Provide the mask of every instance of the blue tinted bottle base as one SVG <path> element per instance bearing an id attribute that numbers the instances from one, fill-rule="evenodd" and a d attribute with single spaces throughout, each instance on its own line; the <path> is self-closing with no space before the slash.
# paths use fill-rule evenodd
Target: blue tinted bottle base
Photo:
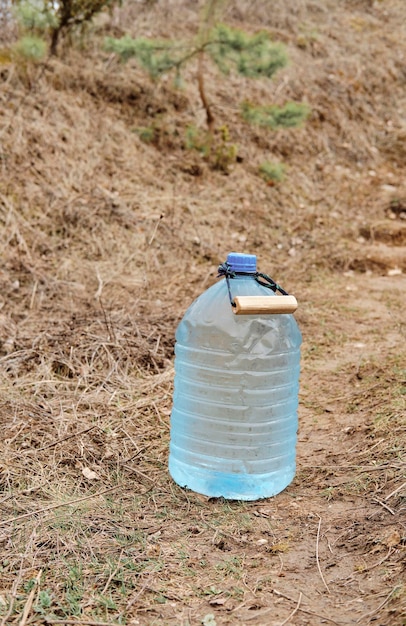
<path id="1" fill-rule="evenodd" d="M 294 464 L 284 468 L 283 471 L 266 474 L 247 474 L 225 473 L 203 468 L 192 467 L 177 460 L 175 461 L 169 457 L 169 472 L 174 481 L 180 486 L 210 497 L 222 497 L 226 499 L 250 501 L 271 497 L 276 495 L 285 489 L 292 481 L 295 475 L 296 468 Z"/>

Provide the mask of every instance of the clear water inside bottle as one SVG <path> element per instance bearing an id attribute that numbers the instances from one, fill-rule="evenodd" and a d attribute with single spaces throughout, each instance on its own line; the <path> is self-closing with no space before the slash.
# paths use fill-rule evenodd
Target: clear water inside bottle
<path id="1" fill-rule="evenodd" d="M 177 484 L 208 496 L 242 500 L 254 500 L 275 495 L 284 489 L 293 479 L 295 472 L 301 334 L 293 315 L 233 315 L 226 283 L 224 278 L 204 292 L 188 309 L 176 332 L 174 389 L 169 460 L 169 472 Z M 241 276 L 230 281 L 233 295 L 265 295 L 277 298 L 270 290 L 258 284 L 252 276 Z"/>

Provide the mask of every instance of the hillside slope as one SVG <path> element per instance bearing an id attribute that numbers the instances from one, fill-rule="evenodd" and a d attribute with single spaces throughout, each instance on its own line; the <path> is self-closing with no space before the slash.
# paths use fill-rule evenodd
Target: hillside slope
<path id="1" fill-rule="evenodd" d="M 271 81 L 254 81 L 235 76 L 225 79 L 207 64 L 207 84 L 218 127 L 227 125 L 228 145 L 236 146 L 238 158 L 226 171 L 213 169 L 197 150 L 187 148 L 188 128 L 204 128 L 204 113 L 198 97 L 195 65 L 188 66 L 182 90 L 174 90 L 170 79 L 153 84 L 134 61 L 124 65 L 101 49 L 105 34 L 189 37 L 198 27 L 198 2 L 164 0 L 153 3 L 127 3 L 92 29 L 84 45 L 62 48 L 60 57 L 28 69 L 5 61 L 0 68 L 0 398 L 3 432 L 0 457 L 0 570 L 0 616 L 4 625 L 31 619 L 31 623 L 226 624 L 405 624 L 405 330 L 404 313 L 406 254 L 406 9 L 403 0 L 283 0 L 231 1 L 225 14 L 226 22 L 253 32 L 263 28 L 287 47 L 291 63 Z M 258 266 L 299 298 L 297 317 L 303 336 L 297 477 L 279 497 L 251 504 L 213 500 L 177 488 L 167 474 L 175 328 L 189 303 L 216 279 L 217 267 L 231 249 L 258 254 Z M 239 104 L 244 97 L 260 104 L 306 101 L 312 112 L 303 128 L 270 132 L 245 125 L 239 116 Z M 264 160 L 283 163 L 287 174 L 280 184 L 267 185 L 257 172 Z M 142 129 L 153 130 L 153 141 L 144 142 Z"/>

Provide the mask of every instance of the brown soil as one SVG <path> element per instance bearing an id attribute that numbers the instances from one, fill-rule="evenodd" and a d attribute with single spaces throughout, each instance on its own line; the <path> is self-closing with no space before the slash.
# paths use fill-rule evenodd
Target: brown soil
<path id="1" fill-rule="evenodd" d="M 185 148 L 187 126 L 205 127 L 192 63 L 182 92 L 173 90 L 170 79 L 153 85 L 133 62 L 124 65 L 98 49 L 106 32 L 144 34 L 185 36 L 197 29 L 197 4 L 183 0 L 127 4 L 87 35 L 87 49 L 65 48 L 59 58 L 33 67 L 1 57 L 0 110 L 0 365 L 2 433 L 0 464 L 0 625 L 37 623 L 194 625 L 371 624 L 385 626 L 406 624 L 405 563 L 406 531 L 405 420 L 406 122 L 406 12 L 403 0 L 283 1 L 231 1 L 226 21 L 251 31 L 264 28 L 286 44 L 292 63 L 271 81 L 254 83 L 236 76 L 225 79 L 207 65 L 207 84 L 218 126 L 226 123 L 239 157 L 226 172 L 213 169 L 199 152 Z M 303 334 L 297 478 L 276 498 L 250 503 L 209 499 L 174 485 L 167 472 L 175 329 L 190 301 L 216 280 L 216 268 L 230 250 L 257 253 L 259 267 L 297 296 L 300 305 L 296 315 Z M 313 113 L 302 129 L 267 133 L 242 124 L 237 105 L 246 96 L 256 102 L 307 101 Z M 271 187 L 258 176 L 258 165 L 265 160 L 285 163 L 286 179 Z M 141 128 L 154 129 L 153 143 L 142 142 Z"/>

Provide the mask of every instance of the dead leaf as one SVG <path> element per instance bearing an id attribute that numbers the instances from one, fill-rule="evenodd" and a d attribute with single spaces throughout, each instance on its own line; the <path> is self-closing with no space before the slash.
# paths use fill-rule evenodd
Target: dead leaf
<path id="1" fill-rule="evenodd" d="M 95 472 L 89 468 L 88 467 L 84 467 L 83 469 L 82 467 L 82 473 L 86 479 L 87 478 L 89 480 L 100 480 L 100 476 Z"/>
<path id="2" fill-rule="evenodd" d="M 229 598 L 215 598 L 211 600 L 210 599 L 209 604 L 212 606 L 224 606 L 226 603 L 228 599 Z"/>
<path id="3" fill-rule="evenodd" d="M 396 530 L 392 532 L 385 538 L 384 543 L 388 548 L 397 546 L 400 543 L 401 539 L 400 533 Z"/>

